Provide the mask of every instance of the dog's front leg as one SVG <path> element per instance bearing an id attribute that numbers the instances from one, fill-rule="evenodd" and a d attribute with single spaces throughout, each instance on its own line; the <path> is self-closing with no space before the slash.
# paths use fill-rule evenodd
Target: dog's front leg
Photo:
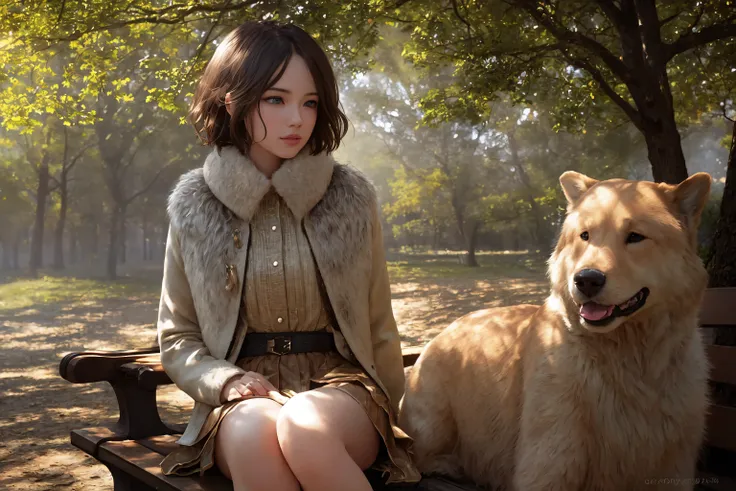
<path id="1" fill-rule="evenodd" d="M 553 425 L 541 434 L 533 435 L 529 434 L 520 438 L 515 469 L 514 482 L 514 489 L 518 491 L 582 491 L 585 487 L 587 462 L 581 445 L 576 445 L 577 439 L 561 425 Z"/>
<path id="2" fill-rule="evenodd" d="M 697 482 L 695 478 L 696 471 L 698 444 L 697 440 L 679 444 L 679 451 L 677 455 L 673 455 L 671 461 L 665 464 L 660 472 L 652 478 L 645 479 L 645 482 L 649 484 L 648 489 L 659 491 L 687 491 L 692 490 Z"/>
<path id="3" fill-rule="evenodd" d="M 514 477 L 514 488 L 518 491 L 583 491 L 590 483 L 586 482 L 588 463 L 586 450 L 589 437 L 585 434 L 572 401 L 568 400 L 563 396 L 555 394 L 554 387 L 556 382 L 548 378 L 534 390 L 532 384 L 526 392 L 522 412 L 520 433 L 516 451 L 516 461 Z M 557 394 L 564 394 L 563 390 Z"/>

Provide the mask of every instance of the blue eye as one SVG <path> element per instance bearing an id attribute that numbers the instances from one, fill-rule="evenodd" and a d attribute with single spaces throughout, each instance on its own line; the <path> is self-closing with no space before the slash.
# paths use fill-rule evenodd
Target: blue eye
<path id="1" fill-rule="evenodd" d="M 312 108 L 316 108 L 318 104 L 318 102 L 314 100 L 310 100 L 305 103 L 305 106 Z"/>
<path id="2" fill-rule="evenodd" d="M 280 104 L 284 101 L 283 100 L 281 97 L 277 96 L 271 96 L 264 99 L 267 103 L 272 104 Z"/>

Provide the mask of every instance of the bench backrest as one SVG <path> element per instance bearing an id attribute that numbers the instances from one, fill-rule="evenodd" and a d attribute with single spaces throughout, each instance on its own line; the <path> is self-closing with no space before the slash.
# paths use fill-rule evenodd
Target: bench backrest
<path id="1" fill-rule="evenodd" d="M 716 329 L 728 328 L 736 330 L 736 288 L 713 288 L 707 290 L 702 305 L 700 316 L 700 326 L 703 331 L 709 361 L 711 368 L 709 377 L 711 388 L 711 404 L 707 427 L 706 444 L 710 447 L 736 452 L 736 346 L 726 346 L 713 344 Z"/>

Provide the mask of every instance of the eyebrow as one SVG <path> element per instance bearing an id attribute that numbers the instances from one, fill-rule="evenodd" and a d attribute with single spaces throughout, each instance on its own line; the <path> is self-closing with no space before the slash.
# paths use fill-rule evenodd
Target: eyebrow
<path id="1" fill-rule="evenodd" d="M 290 90 L 274 87 L 270 87 L 272 88 L 267 89 L 267 91 L 275 91 L 288 94 L 292 94 Z M 305 95 L 310 95 L 318 96 L 318 92 L 311 92 Z"/>

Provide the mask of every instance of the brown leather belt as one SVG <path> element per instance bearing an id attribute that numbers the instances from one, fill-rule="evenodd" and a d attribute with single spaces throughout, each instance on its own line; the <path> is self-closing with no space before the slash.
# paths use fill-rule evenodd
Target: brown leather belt
<path id="1" fill-rule="evenodd" d="M 333 333 L 325 331 L 316 331 L 312 332 L 293 332 L 271 333 L 247 333 L 242 347 L 239 354 L 239 358 L 259 356 L 270 354 L 279 356 L 290 354 L 313 352 L 327 352 L 336 350 Z"/>

